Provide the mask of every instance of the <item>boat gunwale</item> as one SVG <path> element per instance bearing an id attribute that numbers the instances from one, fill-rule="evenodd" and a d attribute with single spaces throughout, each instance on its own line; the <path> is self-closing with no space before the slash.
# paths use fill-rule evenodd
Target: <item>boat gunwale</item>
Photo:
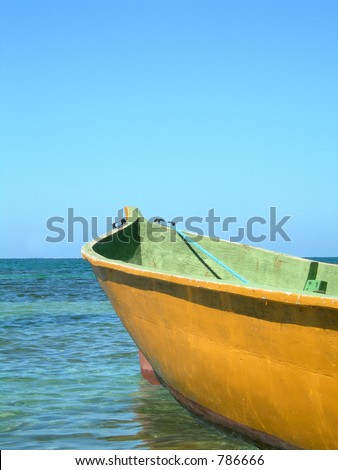
<path id="1" fill-rule="evenodd" d="M 83 246 L 81 251 L 82 257 L 88 261 L 94 266 L 112 269 L 140 277 L 144 277 L 156 279 L 177 284 L 196 287 L 254 298 L 303 306 L 318 307 L 323 307 L 338 310 L 338 298 L 330 296 L 312 295 L 301 293 L 296 293 L 288 290 L 283 291 L 265 287 L 257 287 L 247 284 L 241 285 L 224 281 L 208 280 L 191 276 L 167 273 L 142 266 L 113 259 L 109 259 L 95 252 L 93 246 L 102 240 L 124 229 L 134 223 L 135 219 L 125 223 L 122 227 L 118 227 L 87 243 Z M 298 259 L 303 259 L 294 256 L 286 255 Z M 225 239 L 221 241 L 227 242 Z"/>

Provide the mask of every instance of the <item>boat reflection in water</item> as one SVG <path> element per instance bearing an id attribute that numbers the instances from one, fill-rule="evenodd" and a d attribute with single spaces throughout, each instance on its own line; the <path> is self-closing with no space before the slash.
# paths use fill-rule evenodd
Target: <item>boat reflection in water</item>
<path id="1" fill-rule="evenodd" d="M 175 402 L 167 390 L 161 387 L 154 387 L 143 379 L 139 380 L 139 388 L 132 396 L 128 396 L 130 415 L 128 423 L 116 422 L 116 416 L 111 420 L 105 421 L 105 437 L 101 440 L 112 442 L 118 441 L 121 449 L 121 442 L 125 443 L 125 448 L 159 450 L 188 450 L 249 449 L 257 449 L 256 445 L 237 436 L 230 432 L 226 432 L 192 415 Z M 122 430 L 121 424 L 124 424 L 125 434 L 116 433 L 117 429 Z M 113 430 L 109 437 L 109 429 Z"/>

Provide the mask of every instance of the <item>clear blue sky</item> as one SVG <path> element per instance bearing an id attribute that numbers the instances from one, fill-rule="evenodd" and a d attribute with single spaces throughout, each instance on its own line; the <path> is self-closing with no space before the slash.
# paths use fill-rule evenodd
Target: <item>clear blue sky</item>
<path id="1" fill-rule="evenodd" d="M 75 233 L 75 243 L 46 243 L 46 220 L 53 216 L 67 217 L 67 208 L 74 208 L 75 215 L 98 218 L 103 231 L 106 218 L 126 204 L 138 205 L 145 216 L 161 215 L 166 218 L 195 215 L 205 217 L 211 207 L 220 217 L 237 216 L 241 226 L 252 216 L 268 217 L 270 206 L 276 206 L 278 215 L 292 215 L 285 227 L 292 241 L 263 242 L 259 246 L 302 256 L 338 256 L 338 1 L 166 0 L 35 1 L 2 0 L 0 8 L 1 53 L 0 96 L 1 208 L 1 257 L 80 257 L 81 231 Z"/>

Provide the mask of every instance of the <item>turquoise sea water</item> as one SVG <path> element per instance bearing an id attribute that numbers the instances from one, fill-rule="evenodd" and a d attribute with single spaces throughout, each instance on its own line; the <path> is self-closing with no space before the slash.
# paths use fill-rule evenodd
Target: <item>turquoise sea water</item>
<path id="1" fill-rule="evenodd" d="M 164 388 L 151 386 L 140 375 L 136 348 L 98 285 L 89 264 L 80 259 L 53 260 L 49 259 L 0 260 L 0 449 L 254 449 L 253 444 L 216 428 L 191 415 L 176 402 Z M 338 258 L 328 260 L 338 263 Z"/>

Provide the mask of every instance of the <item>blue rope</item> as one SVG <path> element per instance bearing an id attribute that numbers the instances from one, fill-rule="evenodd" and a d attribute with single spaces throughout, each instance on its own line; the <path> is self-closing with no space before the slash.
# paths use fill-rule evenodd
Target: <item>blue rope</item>
<path id="1" fill-rule="evenodd" d="M 193 240 L 178 229 L 172 224 L 172 228 L 188 243 L 192 245 L 198 249 L 218 264 L 222 267 L 228 272 L 245 284 L 249 284 L 249 281 L 237 273 L 205 249 L 195 242 Z"/>

